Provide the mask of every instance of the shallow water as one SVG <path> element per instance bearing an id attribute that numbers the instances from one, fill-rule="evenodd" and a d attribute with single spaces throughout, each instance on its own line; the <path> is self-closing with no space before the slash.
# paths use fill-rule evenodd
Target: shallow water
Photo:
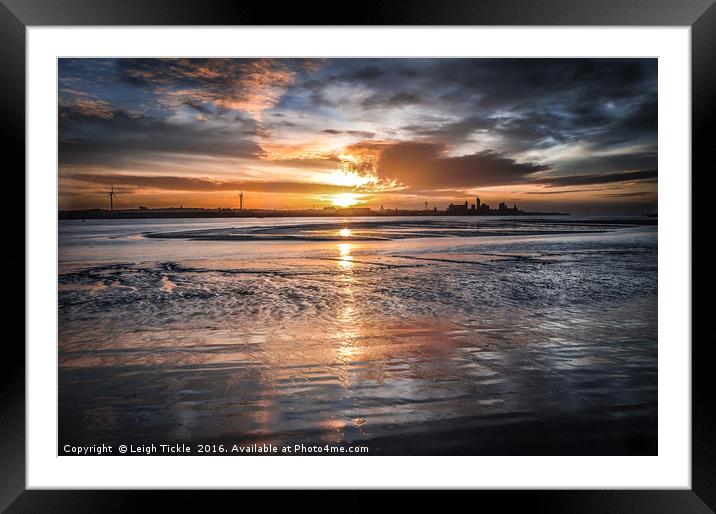
<path id="1" fill-rule="evenodd" d="M 59 284 L 60 442 L 91 443 L 130 441 L 203 441 L 364 444 L 380 454 L 536 454 L 655 453 L 657 398 L 657 228 L 651 220 L 627 218 L 367 218 L 60 221 Z"/>

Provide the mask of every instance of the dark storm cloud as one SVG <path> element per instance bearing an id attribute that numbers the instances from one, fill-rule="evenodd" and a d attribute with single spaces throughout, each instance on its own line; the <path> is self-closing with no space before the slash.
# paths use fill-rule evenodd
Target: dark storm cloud
<path id="1" fill-rule="evenodd" d="M 635 169 L 644 169 L 655 168 L 658 163 L 658 158 L 656 146 L 639 149 L 632 149 L 623 153 L 619 153 L 614 155 L 588 155 L 583 158 L 557 159 L 553 160 L 551 164 L 556 169 L 565 174 L 578 173 L 610 173 L 616 170 Z"/>
<path id="2" fill-rule="evenodd" d="M 377 160 L 376 169 L 381 177 L 398 180 L 403 183 L 417 187 L 477 187 L 526 182 L 529 177 L 538 172 L 548 170 L 547 166 L 530 163 L 521 163 L 504 155 L 491 151 L 485 151 L 473 154 L 454 157 L 445 155 L 445 148 L 440 144 L 411 142 L 390 145 L 383 149 Z"/>
<path id="3" fill-rule="evenodd" d="M 633 182 L 642 181 L 647 182 L 654 181 L 658 178 L 658 174 L 657 170 L 633 170 L 613 173 L 597 174 L 589 174 L 541 178 L 535 182 L 537 183 L 555 187 L 616 183 L 621 182 Z"/>
<path id="4" fill-rule="evenodd" d="M 253 138 L 244 133 L 253 131 L 251 120 L 220 127 L 186 122 L 171 122 L 144 114 L 112 109 L 107 102 L 89 104 L 77 104 L 61 105 L 59 109 L 60 130 L 59 151 L 59 164 L 107 165 L 112 166 L 136 158 L 158 157 L 164 154 L 254 158 L 260 153 L 260 149 Z"/>
<path id="5" fill-rule="evenodd" d="M 637 192 L 632 192 L 612 193 L 602 194 L 601 197 L 614 198 L 626 198 L 637 197 L 654 196 L 656 193 L 649 191 L 639 191 Z"/>
<path id="6" fill-rule="evenodd" d="M 590 192 L 601 191 L 609 188 L 588 188 L 586 189 L 573 189 L 567 190 L 545 191 L 528 191 L 524 194 L 533 195 L 557 195 L 577 193 Z"/>
<path id="7" fill-rule="evenodd" d="M 435 124 L 419 125 L 417 124 L 405 126 L 401 128 L 420 137 L 435 138 L 446 141 L 458 141 L 464 139 L 477 131 L 495 130 L 500 120 L 499 118 L 490 118 L 472 115 L 456 121 Z"/>
<path id="8" fill-rule="evenodd" d="M 605 150 L 632 142 L 656 142 L 657 118 L 656 95 L 644 93 L 640 88 L 635 88 L 633 97 L 627 98 L 615 94 L 614 99 L 591 88 L 580 88 L 575 85 L 576 89 L 557 90 L 539 95 L 529 101 L 515 97 L 511 103 L 501 92 L 498 99 L 486 94 L 477 102 L 477 106 L 487 103 L 496 107 L 475 114 L 468 110 L 468 114 L 450 122 L 425 126 L 415 125 L 405 128 L 413 130 L 416 135 L 451 142 L 471 139 L 479 142 L 480 132 L 499 137 L 501 149 L 510 152 L 547 148 L 557 145 L 587 143 L 595 150 Z"/>
<path id="9" fill-rule="evenodd" d="M 372 95 L 359 103 L 365 109 L 412 104 L 438 108 L 445 113 L 447 119 L 444 123 L 434 122 L 428 117 L 403 128 L 417 136 L 454 144 L 464 140 L 477 140 L 481 130 L 501 139 L 498 151 L 510 153 L 571 143 L 588 142 L 595 149 L 605 149 L 632 141 L 656 141 L 657 118 L 656 91 L 656 60 L 650 59 L 436 59 L 432 60 L 386 60 L 373 65 L 382 67 L 384 71 L 371 85 Z M 317 81 L 319 99 L 326 84 Z M 330 76 L 330 80 L 341 81 L 342 76 Z M 399 78 L 408 74 L 411 81 Z"/>
<path id="10" fill-rule="evenodd" d="M 325 134 L 334 135 L 346 134 L 357 137 L 368 139 L 372 138 L 375 134 L 374 132 L 351 130 L 349 130 L 323 129 L 325 130 L 320 131 Z"/>
<path id="11" fill-rule="evenodd" d="M 352 190 L 348 187 L 332 185 L 301 182 L 281 181 L 253 181 L 219 180 L 204 178 L 173 176 L 117 175 L 82 173 L 67 174 L 70 179 L 97 185 L 105 186 L 109 183 L 119 186 L 123 186 L 125 191 L 130 191 L 138 189 L 152 189 L 195 192 L 218 192 L 245 191 L 279 193 L 321 194 L 339 193 Z"/>
<path id="12" fill-rule="evenodd" d="M 337 156 L 333 155 L 324 155 L 324 156 L 305 158 L 272 159 L 266 155 L 262 159 L 266 162 L 272 163 L 279 166 L 295 168 L 310 171 L 335 169 L 341 162 Z"/>
<path id="13" fill-rule="evenodd" d="M 353 108 L 367 111 L 388 110 L 408 106 L 414 107 L 413 123 L 397 127 L 400 139 L 454 145 L 474 145 L 506 155 L 548 150 L 553 147 L 581 145 L 586 151 L 549 163 L 554 168 L 565 173 L 607 172 L 655 167 L 657 134 L 657 64 L 655 59 L 468 59 L 400 60 L 388 59 L 363 62 L 359 69 L 371 68 L 370 81 L 358 82 L 367 86 L 370 94 L 356 103 Z M 329 73 L 308 83 L 314 104 L 340 110 L 341 101 L 327 95 L 326 90 L 334 85 L 357 85 L 348 80 L 359 75 L 356 69 L 350 73 Z M 348 96 L 340 100 L 349 103 L 353 100 Z M 482 142 L 489 136 L 489 146 Z"/>
<path id="14" fill-rule="evenodd" d="M 372 95 L 361 102 L 362 107 L 372 109 L 398 107 L 414 104 L 420 104 L 422 101 L 422 97 L 416 93 L 407 91 L 401 91 L 390 95 L 378 94 Z"/>
<path id="15" fill-rule="evenodd" d="M 617 172 L 568 175 L 556 175 L 553 169 L 546 165 L 529 162 L 520 162 L 503 154 L 492 151 L 486 151 L 458 156 L 451 156 L 446 153 L 446 146 L 434 143 L 412 142 L 397 143 L 365 142 L 353 146 L 354 149 L 361 149 L 376 152 L 375 169 L 382 178 L 396 180 L 416 190 L 451 188 L 470 188 L 514 184 L 532 184 L 550 187 L 582 186 L 629 182 L 655 182 L 659 173 L 654 169 L 629 170 Z"/>
<path id="16" fill-rule="evenodd" d="M 550 112 L 569 118 L 576 117 L 588 121 L 599 122 L 602 118 L 603 110 L 610 102 L 616 105 L 625 100 L 631 101 L 654 90 L 656 78 L 656 60 L 617 59 L 476 59 L 472 60 L 437 60 L 430 70 L 430 82 L 443 99 L 461 103 L 468 97 L 472 102 L 476 98 L 482 110 L 499 110 L 515 112 L 536 112 L 550 106 Z"/>
<path id="17" fill-rule="evenodd" d="M 363 66 L 338 74 L 335 78 L 339 80 L 350 81 L 372 81 L 386 74 L 386 70 L 377 64 L 371 64 L 373 65 Z M 381 61 L 376 61 L 377 63 Z"/>

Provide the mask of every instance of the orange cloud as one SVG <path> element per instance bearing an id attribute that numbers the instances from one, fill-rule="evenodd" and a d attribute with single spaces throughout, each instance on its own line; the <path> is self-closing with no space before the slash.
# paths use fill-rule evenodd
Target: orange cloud
<path id="1" fill-rule="evenodd" d="M 159 71 L 152 69 L 130 69 L 126 72 L 129 77 L 146 82 L 162 89 L 161 102 L 165 107 L 175 109 L 183 105 L 199 107 L 205 104 L 210 104 L 221 110 L 241 111 L 247 113 L 255 119 L 260 119 L 264 111 L 275 106 L 288 87 L 294 82 L 296 71 L 291 61 L 270 59 L 240 60 L 232 60 L 218 59 L 196 63 L 191 60 L 181 59 L 176 61 L 175 65 L 166 67 Z M 177 78 L 190 82 L 187 88 L 174 89 Z"/>
<path id="2" fill-rule="evenodd" d="M 80 116 L 105 119 L 113 119 L 114 113 L 111 104 L 104 100 L 99 100 L 88 98 L 78 98 L 71 102 L 64 104 L 63 107 L 68 107 L 71 109 L 62 109 L 60 112 L 60 116 L 65 115 L 71 111 L 74 116 Z"/>

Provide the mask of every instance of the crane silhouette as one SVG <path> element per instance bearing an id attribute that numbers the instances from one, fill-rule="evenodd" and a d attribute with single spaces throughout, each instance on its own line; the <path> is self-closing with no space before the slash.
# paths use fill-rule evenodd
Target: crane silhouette
<path id="1" fill-rule="evenodd" d="M 113 185 L 112 185 L 110 191 L 105 193 L 105 196 L 109 197 L 110 201 L 110 212 L 113 212 L 113 202 L 114 198 L 118 195 L 114 192 Z"/>

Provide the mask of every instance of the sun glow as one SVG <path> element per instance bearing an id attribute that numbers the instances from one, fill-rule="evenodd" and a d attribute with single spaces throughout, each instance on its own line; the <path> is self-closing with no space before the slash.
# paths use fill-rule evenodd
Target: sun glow
<path id="1" fill-rule="evenodd" d="M 349 187 L 361 187 L 376 182 L 375 177 L 368 175 L 362 175 L 352 171 L 332 170 L 328 178 L 328 182 L 334 185 Z"/>
<path id="2" fill-rule="evenodd" d="M 359 197 L 357 194 L 349 193 L 341 193 L 332 197 L 331 201 L 334 206 L 341 207 L 349 207 L 355 205 L 359 202 Z"/>

